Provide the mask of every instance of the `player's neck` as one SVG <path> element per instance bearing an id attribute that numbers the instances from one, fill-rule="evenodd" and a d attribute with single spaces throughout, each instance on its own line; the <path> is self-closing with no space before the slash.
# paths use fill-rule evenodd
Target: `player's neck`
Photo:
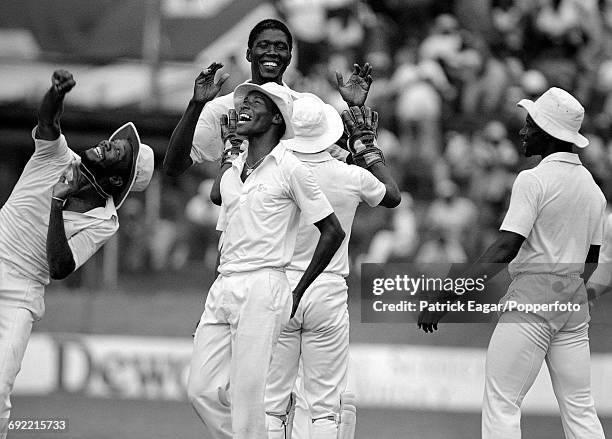
<path id="1" fill-rule="evenodd" d="M 104 207 L 106 204 L 106 199 L 103 198 L 97 193 L 93 187 L 85 187 L 74 194 L 68 197 L 64 210 L 66 210 L 83 213 L 98 207 Z"/>
<path id="2" fill-rule="evenodd" d="M 263 84 L 272 82 L 281 85 L 283 85 L 283 81 L 282 76 L 273 79 L 269 79 L 261 77 L 258 73 L 253 74 L 252 72 L 251 81 L 253 83 L 259 85 L 263 85 Z"/>
<path id="3" fill-rule="evenodd" d="M 265 155 L 269 154 L 279 142 L 279 138 L 276 132 L 270 130 L 259 135 L 248 138 L 249 143 L 247 159 L 250 164 L 255 162 Z"/>

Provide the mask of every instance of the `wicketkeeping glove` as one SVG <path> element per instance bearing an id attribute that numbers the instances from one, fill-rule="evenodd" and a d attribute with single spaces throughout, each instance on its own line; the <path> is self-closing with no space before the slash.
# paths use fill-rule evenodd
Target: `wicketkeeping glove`
<path id="1" fill-rule="evenodd" d="M 365 106 L 359 108 L 354 106 L 347 110 L 343 111 L 342 118 L 349 137 L 348 146 L 351 153 L 353 163 L 364 168 L 368 168 L 377 163 L 384 163 L 384 157 L 376 142 L 376 132 L 378 124 L 378 113 Z"/>
<path id="2" fill-rule="evenodd" d="M 221 161 L 221 166 L 233 162 L 238 155 L 246 148 L 243 145 L 244 139 L 236 134 L 237 116 L 235 109 L 230 109 L 228 115 L 222 115 L 220 119 L 221 133 L 222 141 L 223 139 L 224 149 Z"/>

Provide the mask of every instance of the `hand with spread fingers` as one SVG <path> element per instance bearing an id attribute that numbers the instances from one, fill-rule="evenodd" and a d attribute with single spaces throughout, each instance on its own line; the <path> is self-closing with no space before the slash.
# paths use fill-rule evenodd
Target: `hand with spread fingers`
<path id="1" fill-rule="evenodd" d="M 236 134 L 237 118 L 237 113 L 235 109 L 230 109 L 227 115 L 222 115 L 220 119 L 221 135 L 224 145 L 224 149 L 221 162 L 221 166 L 227 163 L 231 163 L 244 149 L 243 144 L 245 140 L 244 138 Z"/>
<path id="2" fill-rule="evenodd" d="M 366 62 L 362 68 L 359 64 L 354 64 L 354 70 L 345 84 L 341 72 L 336 72 L 337 87 L 343 99 L 350 107 L 355 106 L 360 107 L 364 105 L 372 82 L 372 66 Z"/>
<path id="3" fill-rule="evenodd" d="M 377 163 L 384 163 L 384 157 L 376 141 L 376 132 L 378 125 L 378 113 L 365 106 L 360 108 L 354 106 L 346 110 L 341 115 L 347 132 L 349 137 L 348 146 L 352 156 L 352 162 L 357 165 L 366 168 L 370 167 Z"/>
<path id="4" fill-rule="evenodd" d="M 224 65 L 220 63 L 214 62 L 200 73 L 195 81 L 194 92 L 192 100 L 198 102 L 203 102 L 205 103 L 215 98 L 224 82 L 230 77 L 229 73 L 222 74 L 216 82 L 214 80 L 216 72 Z"/>

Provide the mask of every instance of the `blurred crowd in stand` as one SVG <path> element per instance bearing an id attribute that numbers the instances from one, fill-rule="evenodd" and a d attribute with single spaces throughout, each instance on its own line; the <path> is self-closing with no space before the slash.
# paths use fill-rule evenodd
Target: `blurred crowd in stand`
<path id="1" fill-rule="evenodd" d="M 551 86 L 562 87 L 577 96 L 587 110 L 582 130 L 592 143 L 580 156 L 608 197 L 611 193 L 612 141 L 612 0 L 506 0 L 449 2 L 388 0 L 367 2 L 347 0 L 312 1 L 278 0 L 273 3 L 294 34 L 294 73 L 284 78 L 295 90 L 313 92 L 341 110 L 345 107 L 334 87 L 334 70 L 348 76 L 354 62 L 370 62 L 374 67 L 374 82 L 367 102 L 380 113 L 379 142 L 403 192 L 402 204 L 395 210 L 360 208 L 354 225 L 351 248 L 354 269 L 362 262 L 413 261 L 428 262 L 462 262 L 475 257 L 492 241 L 505 212 L 516 172 L 535 165 L 538 160 L 522 158 L 518 133 L 526 115 L 515 105 L 522 97 L 535 98 Z M 193 168 L 186 179 L 164 179 L 160 222 L 151 240 L 149 263 L 151 269 L 179 268 L 191 260 L 214 264 L 216 237 L 214 230 L 217 210 L 208 200 L 208 186 L 218 167 L 214 164 Z M 248 78 L 248 71 L 241 70 L 234 58 L 224 61 L 232 76 L 226 91 Z M 457 10 L 469 3 L 485 5 L 471 21 L 471 29 L 463 25 Z M 122 215 L 139 215 L 141 206 L 125 207 Z M 123 219 L 122 234 L 136 237 Z M 134 256 L 135 263 L 145 259 Z"/>

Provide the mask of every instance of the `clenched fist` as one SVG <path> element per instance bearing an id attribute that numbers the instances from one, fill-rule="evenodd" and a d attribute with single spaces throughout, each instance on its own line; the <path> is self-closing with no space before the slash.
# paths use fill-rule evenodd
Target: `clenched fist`
<path id="1" fill-rule="evenodd" d="M 52 84 L 51 91 L 56 97 L 61 98 L 67 93 L 76 85 L 76 81 L 74 80 L 73 76 L 69 71 L 60 69 L 53 72 L 52 77 Z"/>

